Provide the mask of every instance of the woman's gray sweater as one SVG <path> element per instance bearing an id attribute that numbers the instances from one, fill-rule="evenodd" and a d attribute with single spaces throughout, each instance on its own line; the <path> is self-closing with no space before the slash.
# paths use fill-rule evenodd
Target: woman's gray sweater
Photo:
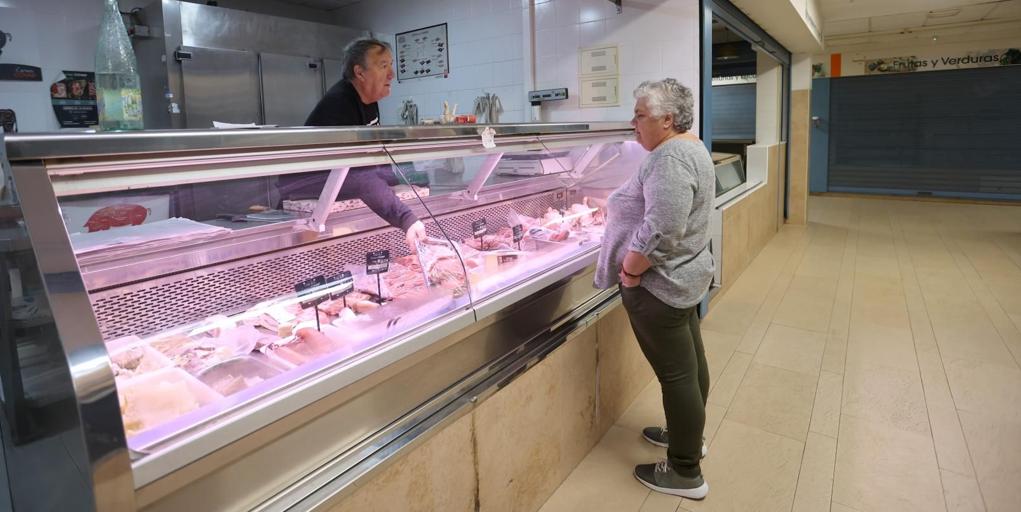
<path id="1" fill-rule="evenodd" d="M 701 142 L 676 137 L 663 143 L 646 156 L 638 172 L 609 196 L 607 203 L 607 223 L 595 277 L 595 287 L 608 288 L 619 283 L 619 271 L 627 251 L 635 251 L 646 256 L 653 265 L 642 276 L 640 285 L 665 303 L 676 308 L 686 308 L 698 304 L 709 289 L 714 270 L 714 263 L 708 247 L 710 238 L 709 219 L 715 194 L 715 174 L 711 156 Z"/>

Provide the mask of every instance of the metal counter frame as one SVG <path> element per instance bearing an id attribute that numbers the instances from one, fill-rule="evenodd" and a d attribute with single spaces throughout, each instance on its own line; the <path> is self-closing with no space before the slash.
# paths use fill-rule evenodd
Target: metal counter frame
<path id="1" fill-rule="evenodd" d="M 433 364 L 442 369 L 433 382 L 409 403 L 394 402 L 382 417 L 360 418 L 359 428 L 378 432 L 372 436 L 353 437 L 337 447 L 332 461 L 264 502 L 269 509 L 321 500 L 327 491 L 373 460 L 383 426 L 398 420 L 412 423 L 398 435 L 407 437 L 425 409 L 432 416 L 464 397 L 450 395 L 454 389 L 469 390 L 504 370 L 515 360 L 526 356 L 525 344 L 572 322 L 608 297 L 591 289 L 591 269 L 597 250 L 582 251 L 543 273 L 530 276 L 492 296 L 444 315 L 348 361 L 326 366 L 255 401 L 217 415 L 190 429 L 129 458 L 127 439 L 120 423 L 116 386 L 91 296 L 215 265 L 227 265 L 282 251 L 299 251 L 325 241 L 340 240 L 385 229 L 381 221 L 363 213 L 331 215 L 324 233 L 298 232 L 293 221 L 240 231 L 223 239 L 186 244 L 161 254 L 142 250 L 113 257 L 93 256 L 76 259 L 60 215 L 58 197 L 96 191 L 182 183 L 200 183 L 230 176 L 254 176 L 319 169 L 338 164 L 389 163 L 389 151 L 399 162 L 517 150 L 569 147 L 632 140 L 632 128 L 620 123 L 493 125 L 499 150 L 482 148 L 478 126 L 271 129 L 251 130 L 194 130 L 99 134 L 23 134 L 6 137 L 5 146 L 24 216 L 72 378 L 89 467 L 81 469 L 91 484 L 91 495 L 83 497 L 96 511 L 120 511 L 134 508 L 141 488 L 153 489 L 154 500 L 170 497 L 232 461 L 208 462 L 227 446 L 246 454 L 262 449 L 252 435 L 323 402 L 336 403 L 335 409 L 361 407 L 351 386 L 374 382 L 362 395 L 389 397 L 388 387 L 407 370 Z M 483 188 L 477 199 L 438 197 L 426 200 L 437 217 L 568 187 L 564 179 L 546 176 L 511 185 Z M 543 306 L 523 324 L 513 311 L 539 307 Z M 452 352 L 461 356 L 436 359 Z"/>

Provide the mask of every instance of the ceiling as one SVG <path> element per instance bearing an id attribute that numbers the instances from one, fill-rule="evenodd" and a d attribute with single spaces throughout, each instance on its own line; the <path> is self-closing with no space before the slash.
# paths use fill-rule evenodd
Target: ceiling
<path id="1" fill-rule="evenodd" d="M 1009 20 L 1021 20 L 1021 0 L 819 0 L 821 15 L 824 21 L 822 32 L 828 43 L 835 39 L 862 35 L 918 32 L 935 33 L 945 29 L 966 26 L 1001 25 Z"/>
<path id="2" fill-rule="evenodd" d="M 288 4 L 297 5 L 327 11 L 333 11 L 358 2 L 362 0 L 278 0 L 279 2 Z"/>

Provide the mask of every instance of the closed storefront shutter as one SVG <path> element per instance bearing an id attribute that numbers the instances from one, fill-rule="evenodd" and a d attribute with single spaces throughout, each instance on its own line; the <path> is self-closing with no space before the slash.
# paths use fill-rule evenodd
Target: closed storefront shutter
<path id="1" fill-rule="evenodd" d="M 1021 198 L 1021 66 L 839 78 L 831 81 L 831 96 L 828 181 L 830 191 L 941 195 L 945 196 Z"/>

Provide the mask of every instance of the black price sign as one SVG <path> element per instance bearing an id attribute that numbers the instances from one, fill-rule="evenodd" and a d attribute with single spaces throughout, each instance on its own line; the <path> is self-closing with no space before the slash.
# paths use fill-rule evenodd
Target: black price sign
<path id="1" fill-rule="evenodd" d="M 390 254 L 389 250 L 380 250 L 367 253 L 366 256 L 366 275 L 380 274 L 388 272 L 390 260 Z"/>
<path id="2" fill-rule="evenodd" d="M 323 276 L 318 276 L 313 278 L 307 279 L 295 284 L 294 289 L 299 297 L 310 295 L 322 290 L 326 285 L 326 278 Z M 330 299 L 328 294 L 323 294 L 301 302 L 300 303 L 301 308 L 306 309 L 312 308 Z"/>
<path id="3" fill-rule="evenodd" d="M 473 236 L 476 238 L 480 238 L 488 232 L 487 223 L 486 219 L 481 219 L 472 223 L 471 228 L 472 228 Z"/>
<path id="4" fill-rule="evenodd" d="M 352 292 L 354 287 L 354 280 L 351 271 L 343 271 L 338 274 L 327 279 L 327 283 L 332 289 L 329 297 L 334 300 L 342 298 Z"/>
<path id="5" fill-rule="evenodd" d="M 523 225 L 519 224 L 512 227 L 513 242 L 519 243 L 522 240 L 524 236 Z"/>

